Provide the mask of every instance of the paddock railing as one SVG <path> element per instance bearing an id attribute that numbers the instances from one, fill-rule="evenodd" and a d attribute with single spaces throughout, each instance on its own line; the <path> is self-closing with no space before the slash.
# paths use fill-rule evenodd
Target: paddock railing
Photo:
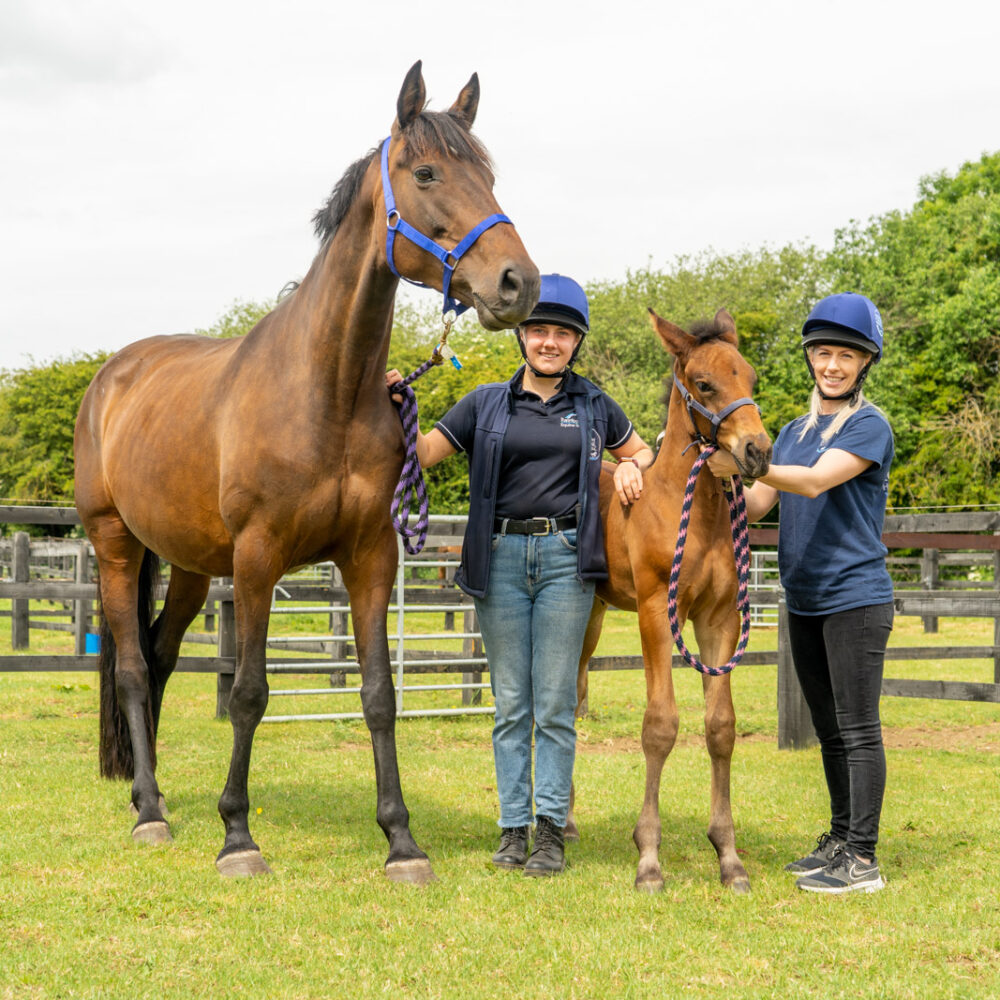
<path id="1" fill-rule="evenodd" d="M 993 682 L 884 679 L 882 695 L 1000 702 L 1000 512 L 894 516 L 886 518 L 884 539 L 890 550 L 889 566 L 894 577 L 896 614 L 921 616 L 925 632 L 935 632 L 941 617 L 993 618 L 993 644 L 889 648 L 887 661 L 992 660 Z M 399 716 L 493 713 L 481 700 L 487 666 L 472 602 L 453 585 L 466 518 L 432 517 L 427 548 L 414 558 L 402 551 L 388 624 Z M 76 653 L 0 656 L 0 671 L 73 671 L 94 669 L 96 588 L 91 547 L 85 539 L 32 539 L 18 531 L 12 538 L 0 539 L 0 600 L 9 600 L 12 649 L 28 649 L 32 630 L 72 631 Z M 358 666 L 349 624 L 347 597 L 335 565 L 325 564 L 282 580 L 275 589 L 267 666 L 275 700 L 320 695 L 358 696 Z M 778 665 L 779 747 L 808 746 L 815 738 L 792 666 L 775 556 L 776 527 L 751 528 L 753 559 L 751 601 L 754 624 L 775 625 L 776 649 L 745 653 L 742 666 Z M 205 629 L 185 637 L 191 642 L 215 645 L 214 655 L 181 657 L 177 670 L 217 674 L 217 714 L 224 716 L 234 673 L 236 641 L 231 580 L 215 580 L 202 613 Z M 76 525 L 80 522 L 73 508 L 0 507 L 0 523 Z M 328 615 L 329 631 L 314 636 L 281 635 L 281 616 L 294 613 Z M 411 709 L 405 704 L 421 693 L 444 690 L 461 692 L 461 705 L 453 708 Z M 265 722 L 361 718 L 359 709 L 311 714 L 269 714 Z M 641 655 L 593 657 L 590 670 L 642 669 Z M 274 682 L 283 674 L 326 676 L 327 686 L 283 688 Z M 441 632 L 409 631 L 407 615 L 443 615 Z M 410 684 L 419 674 L 462 675 L 460 680 L 439 684 Z M 449 649 L 427 650 L 419 647 L 438 639 Z M 675 668 L 684 662 L 675 654 Z"/>

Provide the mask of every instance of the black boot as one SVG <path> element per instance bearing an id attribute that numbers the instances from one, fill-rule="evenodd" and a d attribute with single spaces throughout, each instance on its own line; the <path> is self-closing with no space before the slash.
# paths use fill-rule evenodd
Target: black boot
<path id="1" fill-rule="evenodd" d="M 502 828 L 499 848 L 492 858 L 492 862 L 496 867 L 504 869 L 519 869 L 524 868 L 527 857 L 528 826 L 513 828 Z"/>
<path id="2" fill-rule="evenodd" d="M 550 876 L 561 872 L 565 869 L 564 840 L 563 829 L 547 817 L 537 816 L 535 842 L 530 856 L 524 868 L 524 874 L 530 876 Z"/>

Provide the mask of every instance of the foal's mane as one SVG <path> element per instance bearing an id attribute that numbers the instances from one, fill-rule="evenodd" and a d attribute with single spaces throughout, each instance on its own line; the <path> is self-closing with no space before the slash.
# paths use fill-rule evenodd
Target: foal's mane
<path id="1" fill-rule="evenodd" d="M 494 168 L 488 152 L 479 140 L 471 134 L 464 120 L 448 112 L 436 112 L 424 110 L 418 114 L 402 129 L 401 136 L 405 141 L 406 162 L 429 155 L 447 156 L 460 161 L 477 164 L 492 173 Z M 374 158 L 380 154 L 380 144 L 360 159 L 351 164 L 334 187 L 327 201 L 313 216 L 314 230 L 322 245 L 332 239 L 357 195 L 365 173 Z"/>
<path id="2" fill-rule="evenodd" d="M 697 320 L 689 327 L 688 334 L 697 341 L 699 346 L 722 337 L 726 331 L 715 318 Z M 674 389 L 673 378 L 673 365 L 669 373 L 664 376 L 663 382 L 664 390 L 661 398 L 661 402 L 664 408 L 664 424 L 666 424 L 671 395 Z"/>

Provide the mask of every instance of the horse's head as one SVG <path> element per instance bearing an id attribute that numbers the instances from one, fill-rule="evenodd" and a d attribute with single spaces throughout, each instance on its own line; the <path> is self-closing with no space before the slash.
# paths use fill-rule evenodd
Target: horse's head
<path id="1" fill-rule="evenodd" d="M 680 406 L 687 404 L 689 423 L 700 436 L 731 452 L 744 476 L 755 478 L 767 473 L 772 450 L 771 441 L 763 426 L 758 409 L 751 399 L 756 382 L 756 372 L 739 352 L 735 323 L 727 310 L 719 309 L 712 322 L 697 324 L 690 333 L 663 319 L 650 309 L 651 322 L 667 351 L 674 356 L 674 377 L 683 392 L 674 394 Z"/>
<path id="2" fill-rule="evenodd" d="M 409 225 L 398 228 L 390 250 L 397 273 L 410 280 L 442 289 L 445 267 L 456 263 L 451 252 L 445 262 L 407 235 L 410 226 L 444 250 L 460 253 L 448 290 L 455 299 L 476 309 L 481 325 L 492 330 L 514 327 L 530 313 L 539 294 L 540 276 L 510 221 L 495 222 L 475 236 L 474 229 L 491 216 L 502 214 L 493 194 L 494 175 L 488 152 L 470 132 L 479 101 L 479 79 L 474 73 L 448 112 L 424 111 L 426 92 L 419 61 L 406 76 L 399 95 L 385 170 L 388 174 L 396 210 L 387 220 L 395 226 L 400 219 Z M 378 211 L 385 215 L 389 208 L 380 189 Z"/>

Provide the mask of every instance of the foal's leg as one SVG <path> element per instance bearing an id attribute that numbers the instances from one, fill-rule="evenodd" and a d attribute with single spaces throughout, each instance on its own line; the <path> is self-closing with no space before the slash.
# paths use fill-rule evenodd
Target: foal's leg
<path id="1" fill-rule="evenodd" d="M 676 741 L 679 719 L 672 679 L 672 644 L 667 623 L 667 591 L 662 589 L 644 600 L 640 599 L 638 612 L 647 687 L 647 706 L 642 723 L 642 746 L 646 761 L 646 779 L 643 805 L 633 836 L 640 855 L 635 883 L 637 890 L 660 891 L 664 882 L 658 856 L 661 834 L 659 807 L 660 781 L 664 764 Z"/>
<path id="2" fill-rule="evenodd" d="M 578 669 L 576 718 L 581 717 L 585 712 L 588 693 L 588 669 L 589 661 L 599 641 L 607 605 L 601 598 L 596 596 L 586 630 Z M 571 783 L 569 812 L 564 830 L 564 840 L 579 840 L 579 831 L 574 819 L 575 791 L 575 782 Z"/>
<path id="3" fill-rule="evenodd" d="M 735 712 L 731 695 L 730 674 L 718 676 L 703 675 L 703 687 L 706 705 L 705 718 L 706 742 L 711 762 L 711 794 L 708 836 L 719 857 L 721 882 L 738 893 L 750 892 L 749 877 L 737 854 L 730 794 L 731 763 L 735 742 Z M 734 652 L 739 625 L 739 617 L 730 608 L 724 621 L 713 623 L 700 619 L 694 622 L 701 661 L 707 665 L 720 666 L 727 662 Z"/>
<path id="4" fill-rule="evenodd" d="M 155 844 L 169 842 L 172 838 L 161 808 L 162 800 L 154 773 L 153 717 L 149 668 L 142 654 L 138 614 L 139 590 L 139 572 L 146 549 L 116 515 L 103 517 L 90 525 L 90 536 L 98 559 L 102 609 L 113 636 L 115 649 L 114 684 L 118 707 L 126 721 L 132 754 L 132 776 L 131 803 L 137 819 L 131 835 L 135 841 Z"/>
<path id="5" fill-rule="evenodd" d="M 229 713 L 233 731 L 233 748 L 229 773 L 218 806 L 226 831 L 224 845 L 216 860 L 217 871 L 226 876 L 269 874 L 270 869 L 250 834 L 248 822 L 249 807 L 248 776 L 254 734 L 267 706 L 269 688 L 266 679 L 266 640 L 273 587 L 282 574 L 274 556 L 276 547 L 269 537 L 250 538 L 247 531 L 238 540 L 234 553 L 234 613 L 237 635 L 237 658 L 234 681 L 230 697 Z"/>
<path id="6" fill-rule="evenodd" d="M 409 828 L 409 814 L 402 795 L 395 737 L 396 705 L 386 631 L 386 616 L 397 564 L 397 548 L 394 534 L 388 525 L 360 551 L 338 563 L 350 598 L 353 626 L 362 678 L 361 694 L 364 717 L 371 735 L 376 776 L 377 809 L 376 818 L 389 843 L 389 852 L 385 865 L 386 876 L 392 881 L 423 885 L 436 879 L 426 854 L 417 846 Z"/>

